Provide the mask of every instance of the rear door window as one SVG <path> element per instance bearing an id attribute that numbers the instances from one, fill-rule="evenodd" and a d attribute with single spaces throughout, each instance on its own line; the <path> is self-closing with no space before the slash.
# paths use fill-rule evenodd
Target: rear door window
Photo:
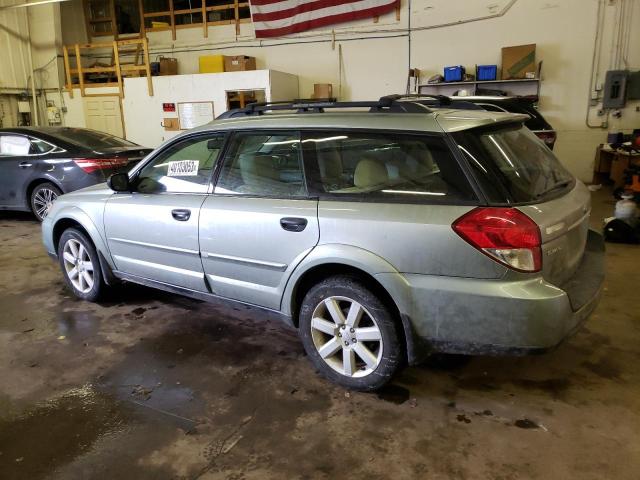
<path id="1" fill-rule="evenodd" d="M 0 135 L 0 155 L 5 156 L 24 156 L 29 155 L 31 144 L 27 137 L 19 135 Z"/>
<path id="2" fill-rule="evenodd" d="M 461 150 L 465 155 L 491 201 L 503 203 L 527 203 L 549 199 L 571 189 L 575 184 L 575 179 L 561 164 L 550 149 L 527 128 L 519 124 L 506 127 L 487 129 L 477 129 L 460 132 L 454 134 Z"/>
<path id="3" fill-rule="evenodd" d="M 311 171 L 312 181 L 315 192 L 337 198 L 355 196 L 362 200 L 379 201 L 414 201 L 456 202 L 475 201 L 476 197 L 465 175 L 442 137 L 389 133 L 367 133 L 338 131 L 306 132 L 303 138 L 305 159 L 310 156 Z"/>
<path id="4" fill-rule="evenodd" d="M 300 136 L 298 132 L 239 132 L 233 136 L 225 157 L 221 173 L 215 189 L 216 194 L 248 195 L 274 197 L 300 197 L 306 195 L 306 189 L 303 177 L 300 153 Z"/>

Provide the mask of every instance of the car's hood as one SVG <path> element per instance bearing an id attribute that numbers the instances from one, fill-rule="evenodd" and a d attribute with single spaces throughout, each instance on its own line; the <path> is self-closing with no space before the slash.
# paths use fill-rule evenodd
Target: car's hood
<path id="1" fill-rule="evenodd" d="M 78 197 L 89 195 L 110 195 L 114 193 L 108 186 L 106 182 L 101 183 L 97 184 L 91 186 L 74 191 L 66 194 L 59 198 L 74 199 Z"/>

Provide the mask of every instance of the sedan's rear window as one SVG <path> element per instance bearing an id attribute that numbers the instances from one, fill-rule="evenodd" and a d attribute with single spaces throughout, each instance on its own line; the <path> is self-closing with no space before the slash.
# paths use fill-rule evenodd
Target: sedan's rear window
<path id="1" fill-rule="evenodd" d="M 88 129 L 78 128 L 66 128 L 59 131 L 57 131 L 55 135 L 63 140 L 77 145 L 86 147 L 97 150 L 106 148 L 123 147 L 134 147 L 138 145 L 121 138 L 109 134 Z"/>
<path id="2" fill-rule="evenodd" d="M 575 183 L 574 177 L 563 167 L 550 149 L 527 128 L 520 125 L 506 127 L 480 130 L 470 130 L 454 134 L 460 149 L 469 161 L 490 201 L 504 203 L 527 203 L 546 200 L 559 195 L 573 187 Z"/>

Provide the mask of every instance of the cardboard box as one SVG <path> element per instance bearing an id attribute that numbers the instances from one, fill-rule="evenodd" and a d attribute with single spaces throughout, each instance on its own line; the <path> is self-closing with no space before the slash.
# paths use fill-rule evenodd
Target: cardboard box
<path id="1" fill-rule="evenodd" d="M 332 84 L 314 84 L 314 90 L 313 99 L 326 99 L 333 98 Z"/>
<path id="2" fill-rule="evenodd" d="M 199 73 L 220 73 L 225 71 L 225 64 L 223 55 L 208 55 L 204 56 L 199 56 Z"/>
<path id="3" fill-rule="evenodd" d="M 528 78 L 527 74 L 533 73 L 534 79 L 537 73 L 536 60 L 536 44 L 529 44 L 502 48 L 502 79 L 519 79 Z"/>
<path id="4" fill-rule="evenodd" d="M 224 71 L 228 72 L 235 71 L 241 71 L 256 70 L 256 61 L 255 57 L 252 57 L 241 55 L 237 56 L 224 56 Z"/>
<path id="5" fill-rule="evenodd" d="M 160 63 L 159 74 L 162 75 L 177 75 L 178 71 L 178 64 L 176 58 L 159 57 L 159 65 Z"/>

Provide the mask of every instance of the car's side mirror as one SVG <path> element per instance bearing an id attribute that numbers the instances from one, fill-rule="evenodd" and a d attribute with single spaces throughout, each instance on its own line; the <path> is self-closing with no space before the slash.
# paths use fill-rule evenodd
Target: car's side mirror
<path id="1" fill-rule="evenodd" d="M 116 173 L 110 176 L 107 181 L 109 188 L 116 192 L 132 192 L 132 187 L 128 173 L 123 172 L 121 173 Z"/>

